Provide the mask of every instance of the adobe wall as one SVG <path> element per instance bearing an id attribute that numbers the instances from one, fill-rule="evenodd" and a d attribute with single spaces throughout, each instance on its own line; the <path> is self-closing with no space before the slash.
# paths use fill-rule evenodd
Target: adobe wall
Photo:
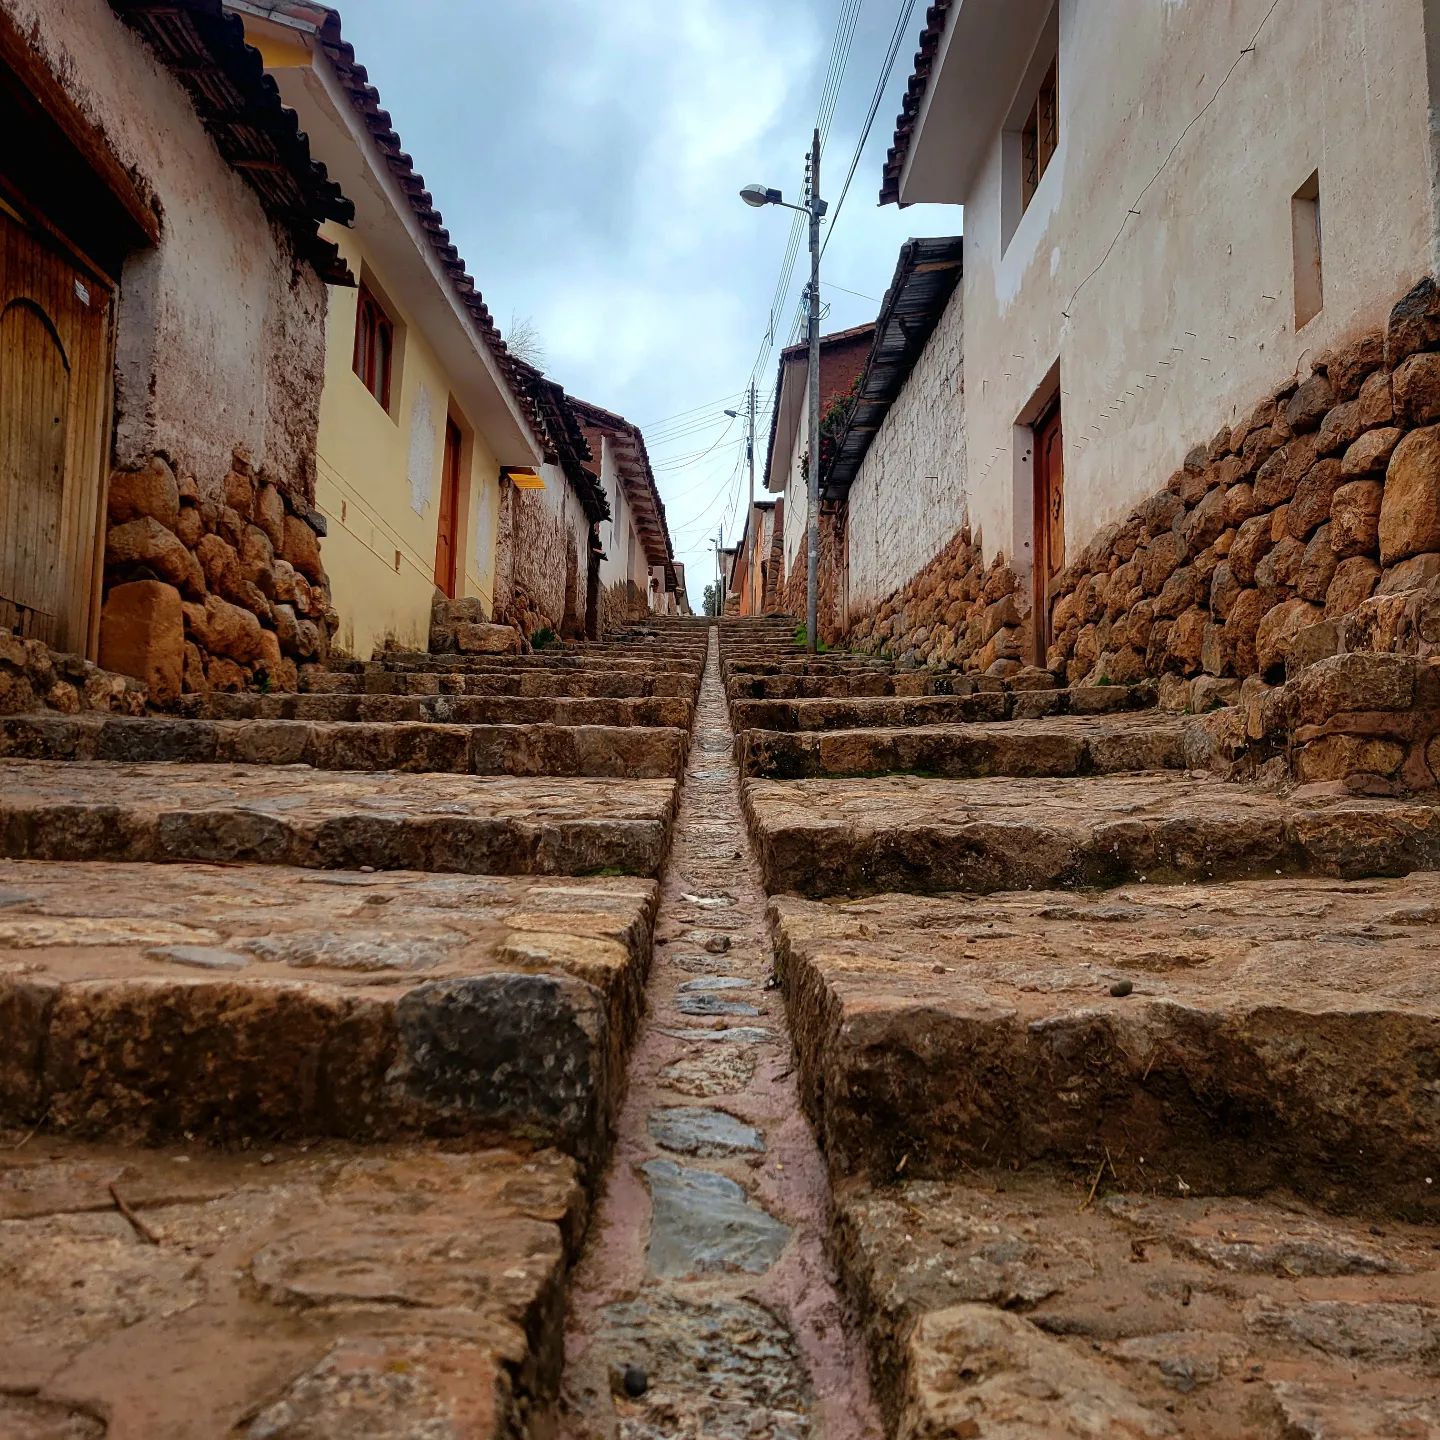
<path id="1" fill-rule="evenodd" d="M 124 267 L 118 300 L 114 463 L 121 468 L 138 468 L 157 452 L 195 479 L 205 497 L 219 500 L 234 448 L 243 447 L 257 466 L 309 504 L 314 496 L 314 455 L 324 357 L 325 285 L 306 264 L 296 264 L 289 238 L 272 225 L 252 188 L 223 160 L 179 83 L 104 0 L 0 0 L 85 117 L 100 133 L 162 219 L 158 246 L 131 254 Z"/>
<path id="2" fill-rule="evenodd" d="M 962 293 L 957 289 L 901 392 L 885 416 L 851 486 L 848 498 L 848 614 L 853 623 L 874 610 L 882 600 L 913 578 L 966 522 L 966 406 L 963 359 L 964 337 Z"/>
<path id="3" fill-rule="evenodd" d="M 184 691 L 297 686 L 299 665 L 324 659 L 336 622 L 317 545 L 325 523 L 314 511 L 315 447 L 324 355 L 327 288 L 308 265 L 298 262 L 289 235 L 271 223 L 252 189 L 223 159 L 180 85 L 103 0 L 0 0 L 3 8 L 153 206 L 161 226 L 157 245 L 131 254 L 123 266 L 117 298 L 113 472 L 108 485 L 100 639 L 100 664 L 146 683 L 152 703 L 168 706 Z"/>

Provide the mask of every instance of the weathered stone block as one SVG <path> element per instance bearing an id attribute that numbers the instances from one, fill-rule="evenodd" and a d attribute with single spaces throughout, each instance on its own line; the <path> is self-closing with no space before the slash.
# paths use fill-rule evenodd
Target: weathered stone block
<path id="1" fill-rule="evenodd" d="M 1287 511 L 1286 522 L 1287 533 L 1298 539 L 1305 539 L 1330 517 L 1332 495 L 1342 482 L 1342 466 L 1337 459 L 1327 459 L 1314 465 L 1299 484 Z"/>
<path id="2" fill-rule="evenodd" d="M 1378 564 L 1368 556 L 1354 556 L 1340 561 L 1326 595 L 1325 614 L 1327 618 L 1337 617 L 1354 610 L 1374 592 L 1381 574 Z"/>
<path id="3" fill-rule="evenodd" d="M 206 599 L 197 636 L 201 645 L 213 656 L 225 657 L 242 664 L 252 664 L 261 657 L 261 627 L 254 613 L 211 594 Z M 215 677 L 211 675 L 212 685 Z"/>
<path id="4" fill-rule="evenodd" d="M 277 551 L 283 546 L 285 509 L 282 494 L 273 484 L 261 484 L 256 495 L 253 515 L 254 523 L 267 535 L 273 550 Z"/>
<path id="5" fill-rule="evenodd" d="M 1296 593 L 1304 599 L 1323 604 L 1330 584 L 1338 565 L 1338 557 L 1333 547 L 1330 531 L 1331 527 L 1328 523 L 1319 528 L 1310 540 L 1301 559 L 1295 582 Z"/>
<path id="6" fill-rule="evenodd" d="M 1415 425 L 1428 425 L 1440 418 L 1440 353 L 1429 352 L 1412 355 L 1394 371 L 1393 382 L 1394 405 L 1397 416 Z"/>
<path id="7" fill-rule="evenodd" d="M 1409 356 L 1417 352 L 1440 347 L 1440 290 L 1433 279 L 1425 277 L 1392 308 L 1387 327 L 1384 363 L 1392 370 Z"/>
<path id="8" fill-rule="evenodd" d="M 1379 525 L 1380 559 L 1385 566 L 1412 555 L 1440 550 L 1440 426 L 1411 431 L 1397 446 L 1388 466 Z"/>
<path id="9" fill-rule="evenodd" d="M 1406 746 L 1392 740 L 1354 735 L 1343 734 L 1319 738 L 1302 747 L 1296 758 L 1296 777 L 1304 783 L 1345 780 L 1354 775 L 1392 776 L 1404 760 Z"/>
<path id="10" fill-rule="evenodd" d="M 111 474 L 107 499 L 107 515 L 113 525 L 122 525 L 134 520 L 152 518 L 172 532 L 177 529 L 180 515 L 180 498 L 177 480 L 169 464 L 161 456 L 154 456 L 145 466 L 137 470 L 120 470 Z"/>
<path id="11" fill-rule="evenodd" d="M 313 582 L 320 583 L 324 578 L 318 541 L 313 529 L 297 516 L 286 514 L 284 522 L 280 553 L 295 569 Z"/>
<path id="12" fill-rule="evenodd" d="M 1331 382 L 1337 400 L 1342 402 L 1351 400 L 1357 395 L 1366 379 L 1384 365 L 1385 337 L 1383 332 L 1375 331 L 1324 355 L 1320 366 Z"/>
<path id="13" fill-rule="evenodd" d="M 1342 460 L 1342 471 L 1347 479 L 1373 476 L 1383 476 L 1396 447 L 1406 432 L 1396 427 L 1385 427 L 1366 432 L 1348 448 Z"/>
<path id="14" fill-rule="evenodd" d="M 455 641 L 457 649 L 463 653 L 500 654 L 520 653 L 520 633 L 511 626 L 490 624 L 460 624 L 455 627 Z"/>
<path id="15" fill-rule="evenodd" d="M 198 599 L 205 594 L 205 580 L 199 563 L 174 534 L 153 517 L 147 516 L 110 529 L 106 535 L 105 561 L 106 567 L 125 570 L 148 569 L 155 576 L 178 588 L 185 596 Z"/>
<path id="16" fill-rule="evenodd" d="M 1283 672 L 1286 659 L 1295 636 L 1299 631 L 1323 618 L 1319 607 L 1302 600 L 1295 599 L 1281 602 L 1265 614 L 1257 629 L 1255 643 L 1257 670 L 1263 677 Z"/>
<path id="17" fill-rule="evenodd" d="M 1326 414 L 1334 405 L 1336 400 L 1334 389 L 1328 377 L 1320 374 L 1316 374 L 1299 386 L 1285 407 L 1285 421 L 1296 435 L 1316 430 Z"/>
<path id="18" fill-rule="evenodd" d="M 255 487 L 251 476 L 233 470 L 225 476 L 223 488 L 225 504 L 248 522 L 254 515 Z"/>
<path id="19" fill-rule="evenodd" d="M 155 704 L 168 705 L 182 694 L 184 659 L 184 629 L 181 594 L 174 586 L 158 581 L 148 580 L 119 585 L 111 590 L 102 609 L 100 632 L 100 664 L 106 669 L 142 680 Z"/>
<path id="20" fill-rule="evenodd" d="M 1298 680 L 1298 719 L 1307 724 L 1322 724 L 1340 714 L 1361 711 L 1402 711 L 1414 704 L 1417 664 L 1414 657 L 1359 652 L 1334 655 L 1310 666 Z"/>
<path id="21" fill-rule="evenodd" d="M 1256 584 L 1263 590 L 1275 591 L 1295 586 L 1306 549 L 1304 542 L 1286 534 L 1264 557 L 1256 567 L 1255 576 Z"/>
<path id="22" fill-rule="evenodd" d="M 1373 554 L 1378 546 L 1379 519 L 1383 495 L 1383 483 L 1373 480 L 1353 480 L 1336 488 L 1331 501 L 1331 522 L 1328 529 L 1329 539 L 1337 555 L 1341 558 Z"/>
<path id="23" fill-rule="evenodd" d="M 1269 514 L 1258 514 L 1240 524 L 1227 558 L 1232 574 L 1243 586 L 1254 583 L 1257 564 L 1269 551 L 1273 544 Z"/>
<path id="24" fill-rule="evenodd" d="M 1382 573 L 1376 589 L 1380 595 L 1393 595 L 1430 586 L 1440 579 L 1440 553 L 1430 552 L 1413 556 L 1386 568 Z"/>

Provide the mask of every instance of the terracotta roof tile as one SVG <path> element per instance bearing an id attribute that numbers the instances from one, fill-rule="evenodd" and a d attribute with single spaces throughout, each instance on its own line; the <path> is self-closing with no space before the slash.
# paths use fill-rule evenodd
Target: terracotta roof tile
<path id="1" fill-rule="evenodd" d="M 954 0 L 935 0 L 927 10 L 912 73 L 897 121 L 893 143 L 887 155 L 880 194 L 880 204 L 899 203 L 899 183 L 912 139 L 914 126 L 925 96 L 934 59 Z"/>
<path id="2" fill-rule="evenodd" d="M 334 245 L 318 236 L 318 225 L 330 220 L 349 224 L 355 208 L 312 155 L 293 112 L 285 107 L 274 79 L 266 71 L 258 51 L 247 45 L 242 21 L 224 13 L 220 0 L 110 0 L 111 8 L 142 37 L 182 85 L 224 158 L 254 189 L 267 213 L 290 232 L 302 257 L 329 283 L 354 284 L 353 277 Z"/>

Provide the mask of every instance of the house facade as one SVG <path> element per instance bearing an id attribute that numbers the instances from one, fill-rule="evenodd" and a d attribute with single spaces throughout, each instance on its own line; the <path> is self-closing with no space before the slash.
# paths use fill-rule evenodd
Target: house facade
<path id="1" fill-rule="evenodd" d="M 598 529 L 600 634 L 653 613 L 676 613 L 679 583 L 664 509 L 641 430 L 621 416 L 586 402 L 572 401 L 584 432 L 610 515 Z"/>
<path id="2" fill-rule="evenodd" d="M 335 11 L 302 1 L 236 0 L 231 4 L 323 163 L 357 201 L 353 225 L 325 231 L 347 263 L 358 284 L 331 296 L 317 447 L 317 503 L 329 526 L 327 557 L 340 624 L 336 643 L 363 659 L 388 646 L 425 648 L 435 599 L 474 599 L 487 617 L 496 614 L 497 568 L 507 476 L 536 477 L 547 453 L 541 424 L 520 374 L 373 86 L 343 35 Z"/>
<path id="3" fill-rule="evenodd" d="M 4 0 L 0 5 L 0 100 L 18 137 L 0 171 L 0 625 L 51 648 L 89 656 L 148 683 L 153 700 L 166 704 L 185 690 L 295 683 L 298 665 L 324 656 L 334 619 L 319 547 L 325 521 L 315 510 L 317 405 L 325 359 L 326 286 L 350 283 L 348 264 L 317 227 L 349 219 L 352 206 L 319 164 L 238 27 L 212 0 L 183 0 L 162 9 L 124 0 Z"/>
<path id="4" fill-rule="evenodd" d="M 917 404 L 963 329 L 963 400 L 943 502 L 956 533 L 930 557 L 866 558 L 856 519 L 886 488 L 874 450 L 849 482 L 850 590 L 887 614 L 856 620 L 860 644 L 975 666 L 1035 662 L 1116 681 L 1159 670 L 1239 676 L 1275 671 L 1295 633 L 1409 587 L 1423 565 L 1395 575 L 1394 566 L 1440 552 L 1440 538 L 1413 525 L 1416 451 L 1400 442 L 1440 416 L 1424 397 L 1437 244 L 1433 101 L 1438 7 L 1428 1 L 1118 5 L 1083 0 L 951 0 L 931 5 L 883 182 L 882 201 L 964 206 L 964 276 L 894 405 Z M 928 481 L 917 474 L 899 530 L 934 512 Z"/>
<path id="5" fill-rule="evenodd" d="M 764 470 L 764 489 L 783 498 L 783 574 L 777 578 L 779 607 L 792 614 L 806 615 L 808 486 L 806 464 L 809 440 L 807 403 L 808 345 L 803 343 L 785 348 L 779 358 L 771 429 Z M 820 402 L 823 428 L 830 429 L 835 414 L 851 394 L 868 357 L 875 327 L 872 323 L 820 337 Z M 822 631 L 833 630 L 838 612 L 828 589 L 838 572 L 831 553 L 836 544 L 835 517 L 822 510 L 821 537 Z"/>

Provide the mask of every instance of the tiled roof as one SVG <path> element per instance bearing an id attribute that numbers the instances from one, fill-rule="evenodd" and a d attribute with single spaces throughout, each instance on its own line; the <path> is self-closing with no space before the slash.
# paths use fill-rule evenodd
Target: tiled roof
<path id="1" fill-rule="evenodd" d="M 963 237 L 912 238 L 901 249 L 894 276 L 883 300 L 872 344 L 832 461 L 820 477 L 823 500 L 844 499 L 889 410 L 902 391 L 951 300 L 962 275 Z"/>
<path id="2" fill-rule="evenodd" d="M 340 13 L 330 7 L 305 0 L 251 0 L 247 8 L 279 19 L 296 21 L 313 30 L 387 166 L 405 196 L 438 261 L 537 434 L 544 428 L 528 384 L 522 384 L 512 355 L 447 229 L 421 174 L 415 168 L 413 159 L 404 149 L 389 112 L 382 107 L 378 90 L 369 81 L 367 69 L 357 61 L 353 47 L 342 37 Z"/>
<path id="3" fill-rule="evenodd" d="M 668 589 L 676 589 L 673 548 L 665 512 L 641 430 L 623 417 L 586 402 L 570 399 L 581 424 L 609 435 L 621 464 L 627 497 L 634 509 L 648 564 L 665 568 Z"/>
<path id="4" fill-rule="evenodd" d="M 315 159 L 292 111 L 283 105 L 277 84 L 266 71 L 259 53 L 246 43 L 242 21 L 224 13 L 220 0 L 110 0 L 111 8 L 141 36 L 182 85 L 226 162 L 245 178 L 258 195 L 267 213 L 291 234 L 302 257 L 329 283 L 353 284 L 353 277 L 334 245 L 318 236 L 319 224 L 331 220 L 349 224 L 355 209 Z"/>
<path id="5" fill-rule="evenodd" d="M 820 402 L 821 412 L 837 396 L 848 392 L 863 369 L 876 328 L 874 321 L 820 337 Z M 802 342 L 782 350 L 778 363 L 775 393 L 763 481 L 764 489 L 769 490 L 786 365 L 808 363 L 808 342 Z"/>
<path id="6" fill-rule="evenodd" d="M 912 73 L 897 121 L 893 143 L 887 155 L 880 194 L 880 204 L 899 203 L 899 184 L 913 134 L 914 125 L 925 96 L 934 59 L 954 0 L 935 0 L 927 10 Z"/>
<path id="7" fill-rule="evenodd" d="M 540 438 L 545 449 L 547 462 L 559 465 L 579 497 L 589 519 L 596 522 L 611 518 L 608 498 L 591 465 L 595 459 L 573 402 L 561 386 L 528 363 L 514 358 L 517 381 L 527 399 L 531 401 L 541 421 Z"/>

